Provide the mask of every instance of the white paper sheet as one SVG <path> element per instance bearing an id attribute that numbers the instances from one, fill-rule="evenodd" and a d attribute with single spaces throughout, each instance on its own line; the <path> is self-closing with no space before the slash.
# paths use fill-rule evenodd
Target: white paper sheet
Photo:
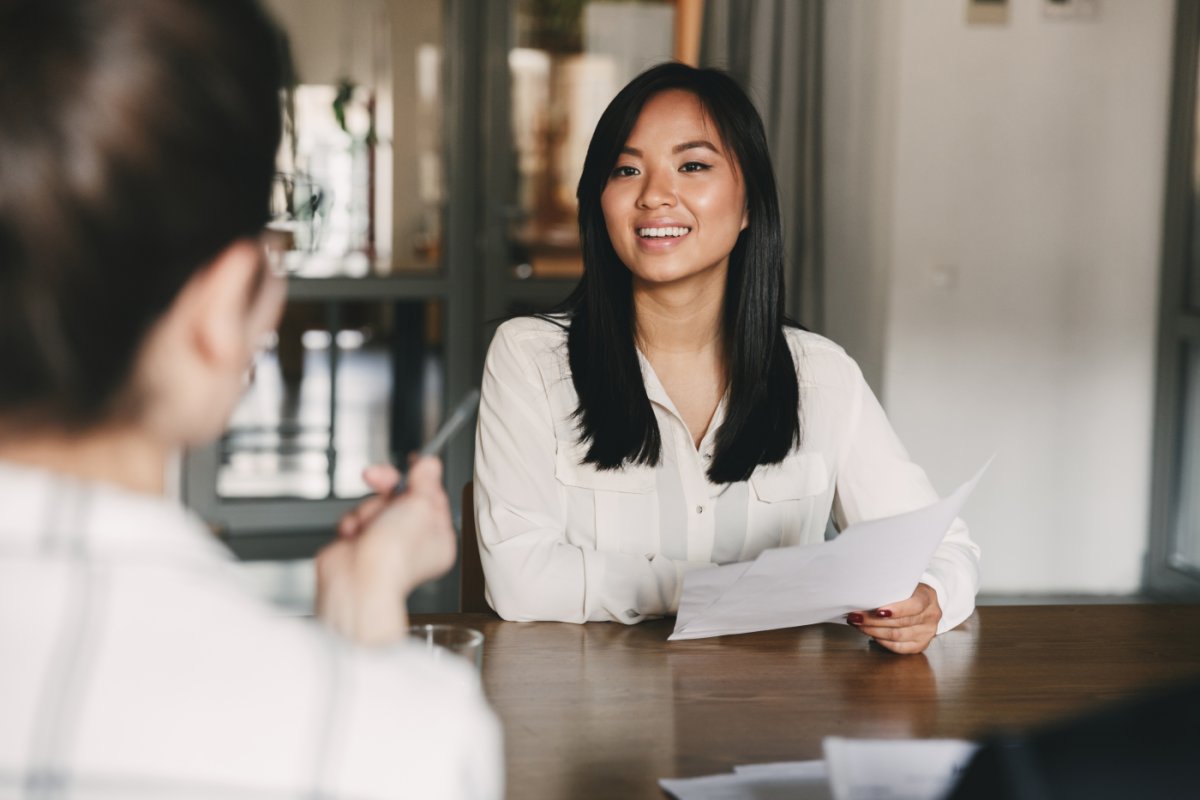
<path id="1" fill-rule="evenodd" d="M 940 800 L 948 793 L 978 747 L 976 743 L 960 740 L 939 739 L 923 740 L 879 740 L 827 737 L 823 743 L 825 760 L 735 766 L 734 773 L 683 779 L 661 779 L 659 785 L 677 800 Z"/>
<path id="2" fill-rule="evenodd" d="M 948 793 L 978 747 L 975 743 L 961 740 L 860 740 L 829 737 L 824 740 L 825 761 L 834 798 L 838 800 L 938 800 Z"/>
<path id="3" fill-rule="evenodd" d="M 788 762 L 776 764 L 750 765 L 735 767 L 735 773 L 684 779 L 663 779 L 659 781 L 661 787 L 677 800 L 832 800 L 824 762 L 820 761 Z"/>
<path id="4" fill-rule="evenodd" d="M 805 546 L 766 550 L 753 561 L 691 571 L 685 575 L 672 641 L 776 629 L 839 620 L 849 612 L 874 608 L 909 597 L 949 527 L 987 468 L 987 464 L 970 480 L 946 498 L 924 508 L 895 516 L 851 525 L 832 541 Z"/>
<path id="5" fill-rule="evenodd" d="M 826 780 L 827 776 L 826 764 L 823 760 L 776 762 L 734 766 L 734 773 L 747 776 L 765 776 L 770 775 L 794 778 Z"/>

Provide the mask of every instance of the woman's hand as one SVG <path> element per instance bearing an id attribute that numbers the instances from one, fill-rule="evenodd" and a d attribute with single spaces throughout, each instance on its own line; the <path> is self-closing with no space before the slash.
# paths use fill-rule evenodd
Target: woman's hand
<path id="1" fill-rule="evenodd" d="M 431 457 L 416 460 L 409 473 L 407 490 L 395 498 L 391 493 L 400 476 L 391 466 L 370 467 L 363 476 L 376 493 L 340 520 L 337 539 L 318 554 L 316 561 L 317 585 L 317 615 L 338 632 L 362 644 L 381 644 L 397 641 L 405 635 L 408 623 L 405 602 L 409 593 L 417 586 L 446 572 L 455 562 L 456 537 L 451 520 L 449 502 L 442 487 L 440 461 Z"/>
<path id="2" fill-rule="evenodd" d="M 855 612 L 847 615 L 847 621 L 887 649 L 897 653 L 912 654 L 923 652 L 936 634 L 942 614 L 935 590 L 926 584 L 920 583 L 909 599 L 870 611 Z"/>

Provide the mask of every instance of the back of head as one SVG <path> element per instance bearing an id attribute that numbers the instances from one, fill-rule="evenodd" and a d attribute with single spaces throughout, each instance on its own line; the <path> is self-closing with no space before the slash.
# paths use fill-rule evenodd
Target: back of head
<path id="1" fill-rule="evenodd" d="M 266 220 L 280 124 L 278 95 L 281 72 L 278 32 L 253 0 L 8 0 L 0 6 L 0 415 L 34 425 L 85 428 L 129 409 L 127 383 L 142 340 L 190 277 L 234 240 L 256 234 Z"/>

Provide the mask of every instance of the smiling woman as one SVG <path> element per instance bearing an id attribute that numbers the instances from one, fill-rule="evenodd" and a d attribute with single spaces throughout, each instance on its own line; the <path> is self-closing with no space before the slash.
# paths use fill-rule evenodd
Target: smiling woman
<path id="1" fill-rule="evenodd" d="M 685 421 L 695 449 L 710 427 L 715 438 L 713 457 L 704 471 L 717 484 L 746 480 L 759 463 L 778 463 L 799 440 L 796 377 L 783 332 L 783 250 L 775 183 L 761 120 L 747 96 L 727 74 L 668 63 L 641 74 L 618 94 L 597 122 L 578 187 L 580 230 L 586 270 L 580 285 L 561 310 L 570 317 L 570 363 L 579 400 L 580 441 L 588 443 L 586 462 L 610 470 L 628 462 L 651 465 L 660 459 L 661 430 L 644 389 L 639 354 L 649 359 Z M 639 227 L 690 227 L 677 246 L 636 235 Z M 711 425 L 720 398 L 729 393 L 721 426 Z"/>
<path id="2" fill-rule="evenodd" d="M 476 456 L 475 510 L 489 602 L 505 619 L 632 622 L 676 612 L 686 570 L 754 558 L 766 548 L 822 542 L 831 514 L 836 527 L 911 510 L 937 499 L 923 471 L 911 462 L 854 362 L 834 344 L 783 319 L 783 251 L 778 198 L 762 122 L 748 97 L 727 74 L 666 63 L 639 75 L 618 94 L 601 117 L 589 147 L 577 193 L 585 275 L 557 314 L 509 321 L 496 334 L 485 365 Z M 936 634 L 957 625 L 973 611 L 979 551 L 956 519 L 911 597 L 850 615 L 848 621 L 896 652 L 920 652 Z"/>

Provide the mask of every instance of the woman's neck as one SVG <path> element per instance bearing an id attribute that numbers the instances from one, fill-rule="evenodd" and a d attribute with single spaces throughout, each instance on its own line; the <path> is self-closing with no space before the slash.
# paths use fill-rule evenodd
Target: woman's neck
<path id="1" fill-rule="evenodd" d="M 15 432 L 0 422 L 0 459 L 23 465 L 52 471 L 83 480 L 101 482 L 139 493 L 161 495 L 165 493 L 165 476 L 171 450 L 139 430 L 123 427 L 108 427 L 75 434 L 59 431 L 46 431 L 30 434 Z"/>
<path id="2" fill-rule="evenodd" d="M 720 349 L 723 324 L 724 280 L 722 275 L 720 281 L 691 282 L 686 285 L 647 286 L 635 281 L 633 292 L 637 342 L 642 351 L 650 358 L 656 353 L 676 355 L 700 354 Z"/>

